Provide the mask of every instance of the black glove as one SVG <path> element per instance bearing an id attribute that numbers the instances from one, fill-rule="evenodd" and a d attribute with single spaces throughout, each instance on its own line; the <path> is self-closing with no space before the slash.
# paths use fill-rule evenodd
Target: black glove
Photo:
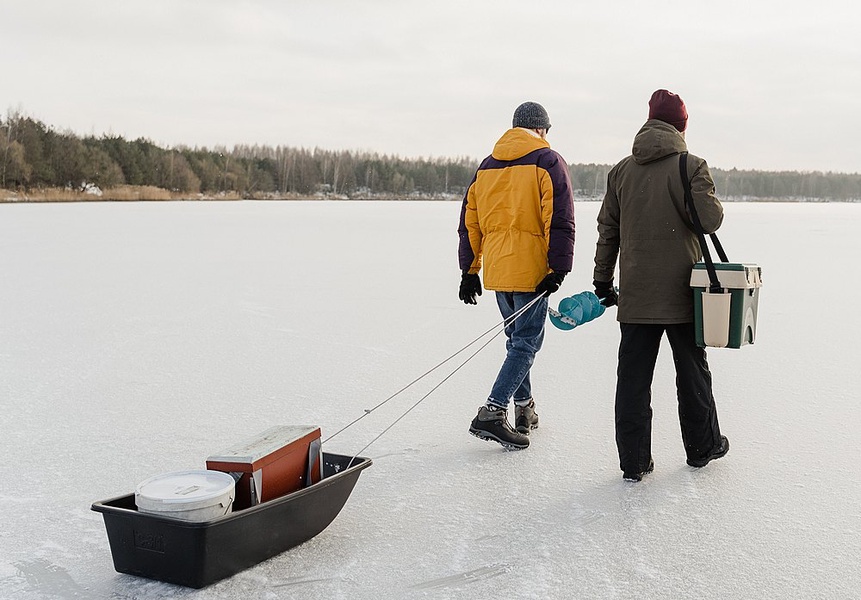
<path id="1" fill-rule="evenodd" d="M 605 307 L 610 307 L 618 304 L 618 296 L 614 288 L 612 279 L 608 282 L 604 282 L 596 280 L 592 280 L 596 295 Z"/>
<path id="2" fill-rule="evenodd" d="M 545 276 L 541 282 L 536 287 L 535 292 L 547 297 L 558 290 L 562 283 L 565 277 L 565 273 L 557 272 L 551 272 Z"/>
<path id="3" fill-rule="evenodd" d="M 459 298 L 466 304 L 477 304 L 477 300 L 476 296 L 482 295 L 482 289 L 479 276 L 476 274 L 463 273 L 459 290 Z"/>

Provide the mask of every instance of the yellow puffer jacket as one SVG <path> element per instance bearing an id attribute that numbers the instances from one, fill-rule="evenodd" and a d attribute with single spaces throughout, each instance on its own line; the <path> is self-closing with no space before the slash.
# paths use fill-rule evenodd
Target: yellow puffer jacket
<path id="1" fill-rule="evenodd" d="M 509 129 L 498 141 L 491 155 L 481 163 L 464 197 L 459 226 L 459 261 L 462 272 L 476 273 L 483 268 L 484 288 L 497 291 L 531 292 L 549 271 L 568 273 L 572 267 L 575 231 L 573 199 L 568 166 L 562 157 L 551 149 L 547 141 L 522 128 Z"/>

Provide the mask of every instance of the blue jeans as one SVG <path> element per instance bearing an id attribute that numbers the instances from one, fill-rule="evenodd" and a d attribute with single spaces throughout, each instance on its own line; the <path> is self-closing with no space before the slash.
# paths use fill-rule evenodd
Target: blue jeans
<path id="1" fill-rule="evenodd" d="M 487 401 L 505 409 L 513 397 L 515 402 L 531 398 L 530 369 L 534 361 L 535 356 L 542 346 L 548 307 L 548 298 L 542 298 L 505 327 L 507 354 Z M 507 319 L 536 297 L 535 292 L 496 292 L 497 303 L 503 318 Z"/>

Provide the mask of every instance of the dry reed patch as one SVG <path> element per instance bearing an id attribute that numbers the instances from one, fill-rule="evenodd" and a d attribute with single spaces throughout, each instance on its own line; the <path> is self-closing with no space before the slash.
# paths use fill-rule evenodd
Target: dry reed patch
<path id="1" fill-rule="evenodd" d="M 107 201 L 138 201 L 161 200 L 170 200 L 174 199 L 170 191 L 165 189 L 152 186 L 131 186 L 125 185 L 103 190 L 100 200 Z"/>

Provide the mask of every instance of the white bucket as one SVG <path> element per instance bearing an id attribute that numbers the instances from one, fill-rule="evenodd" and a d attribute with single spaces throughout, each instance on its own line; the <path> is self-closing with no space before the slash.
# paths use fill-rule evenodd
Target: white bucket
<path id="1" fill-rule="evenodd" d="M 230 512 L 235 495 L 235 481 L 230 474 L 211 470 L 196 470 L 169 473 L 151 477 L 137 486 L 135 493 L 135 502 L 139 512 L 154 514 L 189 521 L 199 522 L 208 521 L 226 514 Z"/>
<path id="2" fill-rule="evenodd" d="M 712 293 L 706 291 L 702 295 L 703 340 L 707 346 L 722 348 L 727 346 L 729 342 L 731 304 L 732 292 Z"/>

